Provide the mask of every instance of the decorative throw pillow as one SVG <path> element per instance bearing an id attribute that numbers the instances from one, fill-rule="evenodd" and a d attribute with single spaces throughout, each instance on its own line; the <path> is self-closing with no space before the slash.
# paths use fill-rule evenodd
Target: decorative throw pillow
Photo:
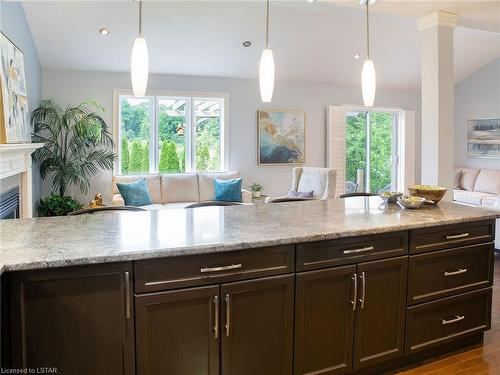
<path id="1" fill-rule="evenodd" d="M 118 183 L 116 184 L 123 198 L 125 205 L 130 206 L 140 206 L 153 204 L 146 182 L 144 178 L 143 178 L 135 182 L 129 183 Z"/>
<path id="2" fill-rule="evenodd" d="M 290 189 L 287 196 L 293 198 L 308 198 L 312 199 L 313 197 L 314 191 L 309 191 L 303 192 L 291 190 Z"/>
<path id="3" fill-rule="evenodd" d="M 225 180 L 221 180 L 214 178 L 214 188 L 215 194 L 214 201 L 238 202 L 242 202 L 241 188 L 242 184 L 242 178 L 233 179 Z"/>
<path id="4" fill-rule="evenodd" d="M 460 170 L 454 173 L 454 189 L 460 189 L 460 180 L 461 182 L 462 171 Z"/>

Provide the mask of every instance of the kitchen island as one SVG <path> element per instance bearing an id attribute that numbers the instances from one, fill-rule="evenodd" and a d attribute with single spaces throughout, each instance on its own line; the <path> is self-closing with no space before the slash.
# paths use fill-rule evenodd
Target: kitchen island
<path id="1" fill-rule="evenodd" d="M 420 210 L 403 210 L 396 206 L 382 206 L 378 197 L 339 200 L 108 214 L 10 221 L 1 221 L 0 267 L 2 271 L 2 365 L 19 368 L 56 367 L 63 374 L 331 374 L 377 372 L 481 340 L 482 333 L 490 327 L 495 212 L 443 202 Z"/>

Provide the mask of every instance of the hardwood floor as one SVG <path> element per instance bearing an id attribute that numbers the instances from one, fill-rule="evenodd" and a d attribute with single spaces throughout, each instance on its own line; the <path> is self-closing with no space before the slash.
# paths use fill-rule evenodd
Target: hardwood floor
<path id="1" fill-rule="evenodd" d="M 397 371 L 396 373 L 402 375 L 480 375 L 492 374 L 500 375 L 500 254 L 495 252 L 495 266 L 492 307 L 492 326 L 491 330 L 485 333 L 484 342 L 483 344 L 470 347 L 464 350 L 433 359 L 410 369 Z"/>

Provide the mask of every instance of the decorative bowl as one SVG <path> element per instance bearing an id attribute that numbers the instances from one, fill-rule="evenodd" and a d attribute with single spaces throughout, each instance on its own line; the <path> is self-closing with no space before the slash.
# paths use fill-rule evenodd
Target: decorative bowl
<path id="1" fill-rule="evenodd" d="M 446 193 L 447 189 L 443 187 L 430 185 L 413 185 L 408 187 L 408 190 L 411 195 L 425 198 L 428 201 L 432 201 L 435 205 L 441 200 Z"/>
<path id="2" fill-rule="evenodd" d="M 395 203 L 397 202 L 397 198 L 403 195 L 403 193 L 397 192 L 382 192 L 381 194 L 380 192 L 380 197 L 387 203 Z"/>
<path id="3" fill-rule="evenodd" d="M 426 200 L 426 198 L 408 195 L 403 195 L 399 197 L 398 196 L 397 200 L 400 205 L 405 208 L 410 209 L 417 209 L 421 207 L 424 203 Z"/>

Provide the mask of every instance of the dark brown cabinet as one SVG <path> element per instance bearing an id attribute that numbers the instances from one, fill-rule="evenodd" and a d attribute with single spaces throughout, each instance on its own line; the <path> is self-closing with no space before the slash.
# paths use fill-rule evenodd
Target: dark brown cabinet
<path id="1" fill-rule="evenodd" d="M 221 285 L 222 307 L 222 343 L 221 348 L 222 368 L 221 375 L 289 375 L 292 371 L 293 331 L 293 307 L 294 301 L 293 286 L 293 275 L 280 276 L 225 284 Z"/>
<path id="2" fill-rule="evenodd" d="M 295 352 L 295 374 L 344 374 L 396 358 L 404 354 L 404 330 L 406 299 L 407 257 L 399 257 L 387 260 L 368 262 L 355 265 L 301 273 L 297 274 L 296 289 Z"/>
<path id="3" fill-rule="evenodd" d="M 354 315 L 354 289 L 356 266 L 352 265 L 302 273 L 296 275 L 295 333 L 295 359 L 294 374 L 321 374 L 328 375 L 351 373 L 353 365 Z"/>
<path id="4" fill-rule="evenodd" d="M 219 308 L 220 304 L 219 289 L 218 285 L 142 295 L 136 297 L 136 341 L 137 375 L 180 375 L 203 374 L 215 375 L 219 373 L 219 346 L 220 328 Z"/>
<path id="5" fill-rule="evenodd" d="M 132 263 L 110 264 L 17 273 L 10 275 L 10 286 L 12 366 L 20 368 L 55 367 L 60 374 L 89 375 L 134 375 L 134 319 L 132 305 L 132 292 L 129 278 L 132 273 Z"/>
<path id="6" fill-rule="evenodd" d="M 354 367 L 356 369 L 364 368 L 402 356 L 404 352 L 404 346 L 407 274 L 407 257 L 400 257 L 386 260 L 362 263 L 357 266 L 358 284 L 358 304 L 356 309 Z"/>

